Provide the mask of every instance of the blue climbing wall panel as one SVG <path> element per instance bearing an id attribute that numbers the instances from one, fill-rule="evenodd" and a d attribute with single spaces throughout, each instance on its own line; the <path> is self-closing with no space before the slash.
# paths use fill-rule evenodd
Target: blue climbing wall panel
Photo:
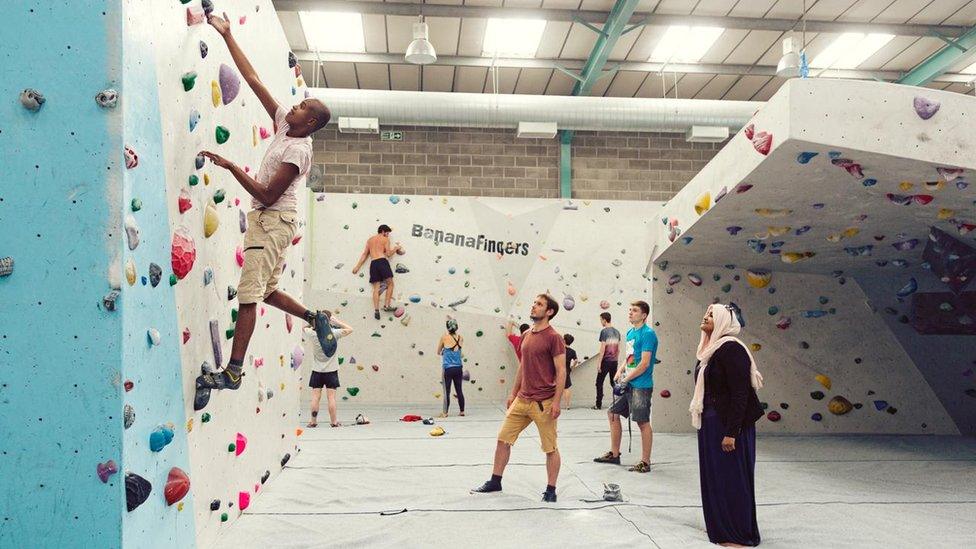
<path id="1" fill-rule="evenodd" d="M 189 548 L 195 545 L 192 480 L 186 437 L 187 429 L 180 364 L 180 331 L 177 324 L 175 289 L 169 282 L 171 244 L 166 187 L 162 183 L 165 171 L 163 140 L 156 69 L 156 51 L 151 29 L 132 20 L 145 12 L 136 0 L 127 0 L 124 4 L 124 43 L 126 66 L 123 78 L 124 97 L 122 104 L 125 144 L 138 154 L 138 166 L 125 172 L 123 210 L 139 227 L 139 246 L 131 252 L 126 246 L 123 258 L 123 271 L 130 265 L 136 274 L 134 285 L 123 276 L 122 333 L 123 380 L 132 389 L 124 393 L 124 401 L 135 413 L 135 421 L 124 433 L 123 448 L 125 469 L 148 480 L 154 488 L 145 503 L 131 512 L 123 512 L 123 547 L 172 547 Z M 185 472 L 191 481 L 191 491 L 181 500 L 168 506 L 164 493 L 169 472 L 174 466 Z M 175 435 L 172 441 L 159 451 L 151 452 L 149 435 L 160 426 L 171 427 Z M 159 345 L 153 345 L 148 334 L 151 329 L 159 332 Z M 149 276 L 151 263 L 159 267 L 160 279 Z M 142 207 L 133 212 L 133 200 Z"/>
<path id="2" fill-rule="evenodd" d="M 79 0 L 52 2 L 5 1 L 0 4 L 4 48 L 0 52 L 0 150 L 4 173 L 0 181 L 0 255 L 14 258 L 14 274 L 0 279 L 0 468 L 5 474 L 0 489 L 0 547 L 119 547 L 121 538 L 124 495 L 121 471 L 103 484 L 96 474 L 97 463 L 114 460 L 122 470 L 121 311 L 109 312 L 102 307 L 102 298 L 110 290 L 110 267 L 124 244 L 118 216 L 122 199 L 122 158 L 121 112 L 100 108 L 93 98 L 101 89 L 119 86 L 122 68 L 120 1 L 116 0 Z M 47 100 L 37 113 L 24 109 L 16 98 L 24 88 L 37 88 Z"/>

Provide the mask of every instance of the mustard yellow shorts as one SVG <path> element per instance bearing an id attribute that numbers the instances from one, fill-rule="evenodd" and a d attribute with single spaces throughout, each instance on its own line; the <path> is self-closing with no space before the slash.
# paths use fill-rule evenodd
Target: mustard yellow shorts
<path id="1" fill-rule="evenodd" d="M 542 451 L 547 454 L 557 450 L 557 420 L 552 418 L 551 413 L 552 398 L 540 402 L 527 400 L 517 397 L 507 412 L 505 420 L 498 434 L 498 440 L 513 446 L 523 430 L 531 423 L 535 423 L 540 436 Z"/>
<path id="2" fill-rule="evenodd" d="M 285 254 L 296 232 L 297 222 L 297 213 L 292 211 L 252 210 L 247 215 L 248 226 L 244 238 L 244 263 L 238 287 L 237 299 L 240 304 L 249 304 L 263 301 L 277 289 L 278 281 L 284 265 Z"/>

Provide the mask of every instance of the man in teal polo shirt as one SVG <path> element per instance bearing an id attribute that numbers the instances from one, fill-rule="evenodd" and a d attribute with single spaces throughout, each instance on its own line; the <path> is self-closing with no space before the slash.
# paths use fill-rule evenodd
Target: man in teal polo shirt
<path id="1" fill-rule="evenodd" d="M 628 416 L 637 423 L 641 434 L 642 450 L 641 460 L 628 470 L 640 473 L 648 473 L 653 435 L 650 419 L 651 400 L 653 388 L 653 371 L 658 343 L 655 331 L 646 324 L 650 309 L 649 305 L 643 301 L 634 301 L 630 306 L 628 318 L 633 327 L 626 334 L 627 358 L 615 376 L 615 381 L 626 386 L 625 398 L 618 398 L 608 412 L 611 432 L 611 450 L 604 455 L 594 460 L 599 463 L 620 463 L 620 445 L 622 436 L 621 415 Z"/>

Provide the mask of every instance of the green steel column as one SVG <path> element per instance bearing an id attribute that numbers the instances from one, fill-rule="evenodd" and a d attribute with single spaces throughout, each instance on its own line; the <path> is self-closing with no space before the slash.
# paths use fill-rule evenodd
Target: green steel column
<path id="1" fill-rule="evenodd" d="M 569 130 L 563 130 L 559 132 L 560 146 L 560 170 L 559 174 L 560 186 L 560 197 L 567 199 L 572 198 L 572 183 L 571 179 L 572 169 L 572 162 L 571 153 L 573 132 Z"/>
<path id="2" fill-rule="evenodd" d="M 976 51 L 976 27 L 970 30 L 925 60 L 899 79 L 896 83 L 919 86 L 926 84 L 948 71 L 950 67 L 965 58 L 971 57 Z"/>

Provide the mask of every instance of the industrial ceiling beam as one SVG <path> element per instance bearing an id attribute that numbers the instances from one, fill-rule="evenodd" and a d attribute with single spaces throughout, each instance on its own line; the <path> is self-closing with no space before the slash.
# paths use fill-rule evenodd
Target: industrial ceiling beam
<path id="1" fill-rule="evenodd" d="M 770 65 L 662 63 L 631 61 L 613 61 L 614 69 L 622 71 L 681 73 L 688 74 L 739 75 L 775 76 L 777 67 Z M 435 65 L 469 67 L 531 68 L 552 69 L 563 71 L 581 71 L 584 67 L 586 60 L 574 59 L 500 58 L 461 56 L 439 56 Z M 402 54 L 372 53 L 337 53 L 302 51 L 295 51 L 296 56 L 299 61 L 314 62 L 320 60 L 325 63 L 405 64 Z M 870 80 L 896 81 L 905 76 L 904 71 L 876 71 L 837 69 L 830 69 L 818 74 L 820 78 L 857 79 Z M 974 79 L 974 75 L 954 73 L 944 73 L 934 77 L 932 81 L 947 83 L 969 83 Z"/>
<path id="2" fill-rule="evenodd" d="M 415 17 L 421 14 L 428 17 L 511 18 L 571 22 L 583 22 L 603 26 L 608 20 L 609 14 L 604 11 L 535 8 L 495 7 L 460 5 L 419 4 L 389 2 L 372 2 L 348 0 L 272 0 L 277 11 L 338 11 Z M 797 29 L 800 23 L 796 19 L 732 17 L 640 13 L 634 12 L 626 21 L 631 25 L 644 25 L 663 26 L 674 25 L 715 26 L 728 29 L 763 30 L 786 32 Z M 806 20 L 807 32 L 822 33 L 864 32 L 893 34 L 899 36 L 929 37 L 939 35 L 950 38 L 960 37 L 969 31 L 969 27 L 954 25 L 864 23 Z"/>
<path id="3" fill-rule="evenodd" d="M 968 58 L 972 58 L 976 50 L 976 26 L 963 35 L 951 40 L 941 37 L 949 43 L 915 67 L 896 81 L 901 84 L 921 86 L 939 78 L 945 74 L 950 67 Z M 970 80 L 975 77 L 973 75 L 969 75 Z"/>

